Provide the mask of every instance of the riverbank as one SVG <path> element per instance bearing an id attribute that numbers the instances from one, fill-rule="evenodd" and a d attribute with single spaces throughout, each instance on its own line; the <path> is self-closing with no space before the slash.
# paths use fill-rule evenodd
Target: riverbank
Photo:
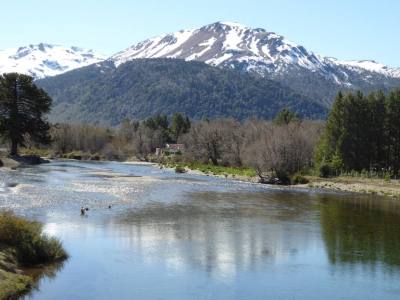
<path id="1" fill-rule="evenodd" d="M 158 165 L 162 168 L 167 168 L 174 171 L 178 173 L 186 173 L 200 175 L 212 176 L 216 177 L 242 181 L 255 183 L 259 183 L 260 179 L 256 174 L 255 170 L 250 168 L 240 168 L 219 166 L 215 166 L 207 164 L 195 163 L 186 163 L 188 164 L 180 163 L 166 163 Z"/>
<path id="2" fill-rule="evenodd" d="M 390 180 L 353 177 L 344 176 L 328 178 L 321 178 L 314 176 L 305 176 L 307 183 L 285 186 L 289 188 L 293 187 L 302 188 L 321 189 L 335 191 L 341 191 L 358 193 L 371 194 L 400 198 L 400 180 Z M 256 174 L 255 170 L 250 168 L 241 168 L 218 166 L 214 166 L 209 164 L 193 163 L 158 163 L 159 168 L 166 168 L 177 172 L 200 175 L 211 176 L 215 177 L 254 183 L 262 183 L 260 179 Z M 24 164 L 32 164 L 29 160 L 23 161 L 5 157 L 3 154 L 0 159 L 3 163 L 3 167 L 14 169 Z M 95 155 L 93 156 L 74 153 L 75 155 L 68 155 L 63 159 L 84 160 L 97 160 L 104 161 L 104 158 L 99 158 Z M 145 162 L 131 158 L 123 163 L 132 164 L 158 165 L 154 162 Z M 22 157 L 34 157 L 34 155 L 28 155 Z M 43 163 L 47 161 L 42 159 Z"/>
<path id="3" fill-rule="evenodd" d="M 68 256 L 61 244 L 57 239 L 49 237 L 43 233 L 41 223 L 28 221 L 13 214 L 8 212 L 4 212 L 0 214 L 0 299 L 16 299 L 20 296 L 30 291 L 34 285 L 34 279 L 19 269 L 23 267 L 37 267 L 42 268 L 46 265 L 65 260 Z"/>
<path id="4" fill-rule="evenodd" d="M 16 299 L 17 297 L 29 292 L 33 285 L 33 279 L 30 277 L 22 274 L 22 273 L 18 268 L 18 264 L 15 251 L 10 248 L 3 248 L 0 252 L 0 299 Z"/>
<path id="5" fill-rule="evenodd" d="M 315 281 L 333 295 L 339 287 L 354 288 L 349 294 L 354 295 L 358 290 L 365 291 L 360 297 L 366 299 L 369 294 L 386 299 L 391 297 L 390 291 L 385 294 L 376 292 L 381 285 L 386 292 L 388 284 L 396 286 L 400 277 L 400 266 L 391 254 L 399 248 L 394 238 L 400 229 L 400 201 L 382 198 L 374 199 L 366 195 L 356 196 L 345 193 L 327 193 L 319 191 L 267 187 L 257 184 L 240 184 L 229 180 L 178 174 L 173 171 L 146 166 L 114 162 L 93 163 L 73 161 L 56 161 L 50 164 L 40 165 L 38 172 L 24 168 L 12 174 L 12 181 L 23 185 L 40 182 L 39 188 L 4 189 L 2 199 L 11 198 L 10 204 L 18 208 L 18 214 L 31 217 L 44 223 L 46 232 L 61 236 L 71 258 L 56 274 L 35 279 L 34 288 L 27 298 L 34 300 L 51 299 L 59 300 L 147 298 L 191 299 L 194 294 L 206 299 L 211 294 L 218 298 L 259 299 L 265 296 L 265 287 L 271 295 L 284 298 L 289 294 L 279 292 L 303 278 Z M 324 276 L 337 267 L 348 272 L 334 278 L 336 283 L 332 288 L 332 278 Z M 283 275 L 285 282 L 278 286 L 264 286 L 278 273 Z M 306 299 L 315 296 L 315 288 L 311 286 L 299 295 Z M 356 275 L 360 286 L 348 285 L 348 279 L 353 271 Z M 79 215 L 81 204 L 91 208 L 85 218 Z M 271 270 L 271 259 L 284 258 L 284 262 Z M 193 253 L 207 253 L 209 260 L 200 262 Z M 343 261 L 330 260 L 330 255 L 337 259 L 337 251 L 343 254 Z M 302 287 L 300 282 L 292 296 L 297 297 Z M 349 236 L 358 238 L 355 243 L 347 243 Z M 289 254 L 290 249 L 298 249 L 296 256 Z M 337 249 L 338 242 L 349 247 Z M 359 257 L 370 257 L 372 252 L 373 260 L 364 260 Z M 238 293 L 234 295 L 226 292 L 227 288 Z M 389 269 L 394 276 L 386 276 Z M 94 175 L 108 173 L 107 177 Z M 210 277 L 210 266 L 214 273 Z M 160 283 L 155 289 L 154 282 Z M 185 277 L 185 285 L 180 284 Z"/>
<path id="6" fill-rule="evenodd" d="M 293 188 L 291 187 L 313 189 L 321 189 L 335 191 L 340 191 L 357 193 L 372 194 L 400 198 L 400 180 L 394 180 L 386 181 L 382 179 L 361 178 L 344 176 L 329 178 L 321 178 L 314 176 L 304 176 L 308 183 L 291 185 L 287 186 L 283 185 L 283 187 Z M 261 183 L 260 179 L 252 169 L 243 169 L 227 167 L 204 165 L 206 164 L 184 164 L 160 164 L 160 166 L 175 171 L 184 173 L 211 176 L 254 183 Z"/>
<path id="7" fill-rule="evenodd" d="M 0 167 L 2 167 L 10 169 L 17 169 L 17 168 L 22 166 L 37 165 L 50 162 L 48 160 L 36 155 L 30 155 L 14 156 L 12 157 L 4 155 L 0 155 Z"/>
<path id="8" fill-rule="evenodd" d="M 359 193 L 372 194 L 400 198 L 400 180 L 391 180 L 387 181 L 383 179 L 362 178 L 350 177 L 343 176 L 331 178 L 324 178 L 312 177 L 310 176 L 306 178 L 310 181 L 307 186 L 311 188 L 316 188 L 330 190 L 342 191 Z"/>

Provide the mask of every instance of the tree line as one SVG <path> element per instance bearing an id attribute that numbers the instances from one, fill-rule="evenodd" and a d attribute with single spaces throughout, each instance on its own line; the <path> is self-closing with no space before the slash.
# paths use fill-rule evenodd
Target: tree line
<path id="1" fill-rule="evenodd" d="M 149 159 L 149 156 L 155 153 L 156 148 L 163 148 L 166 143 L 176 143 L 182 136 L 188 132 L 191 126 L 191 120 L 180 113 L 175 113 L 170 119 L 165 115 L 158 115 L 146 119 L 142 121 L 129 120 L 127 119 L 122 122 L 120 126 L 115 128 L 98 126 L 86 124 L 54 124 L 51 129 L 52 142 L 52 148 L 56 156 L 64 156 L 64 154 L 75 152 L 82 152 L 90 154 L 95 154 L 106 159 L 111 159 L 122 160 L 134 157 L 143 160 Z"/>
<path id="2" fill-rule="evenodd" d="M 400 171 L 400 90 L 395 90 L 389 93 L 375 92 L 365 95 L 361 92 L 351 93 L 338 93 L 327 121 L 302 120 L 300 116 L 285 108 L 271 121 L 256 119 L 250 119 L 239 121 L 232 118 L 217 118 L 210 120 L 193 121 L 183 114 L 175 113 L 171 117 L 159 114 L 141 121 L 125 119 L 118 127 L 106 127 L 84 124 L 49 124 L 45 117 L 50 109 L 52 101 L 45 91 L 37 87 L 29 76 L 13 73 L 0 76 L 0 135 L 10 146 L 10 154 L 14 156 L 18 155 L 18 147 L 44 147 L 52 150 L 54 157 L 65 157 L 66 154 L 77 151 L 94 155 L 98 158 L 122 160 L 135 157 L 144 160 L 171 160 L 183 162 L 197 162 L 221 166 L 230 166 L 239 168 L 252 167 L 263 181 L 276 176 L 282 182 L 289 182 L 295 174 L 309 173 L 318 169 L 321 176 L 337 175 L 344 171 L 364 171 L 385 172 L 391 176 L 398 176 Z M 181 143 L 185 145 L 185 151 L 180 155 L 155 157 L 156 148 L 164 148 L 166 143 Z"/>
<path id="3" fill-rule="evenodd" d="M 398 176 L 400 171 L 400 90 L 395 90 L 387 94 L 380 91 L 365 95 L 360 92 L 343 94 L 339 93 L 336 98 L 326 124 L 325 132 L 318 146 L 316 158 L 316 162 L 320 167 L 324 175 L 334 175 L 339 172 L 352 170 L 359 171 L 377 172 L 381 171 L 388 172 L 390 176 Z"/>
<path id="4" fill-rule="evenodd" d="M 181 162 L 190 163 L 197 162 L 219 166 L 227 166 L 241 168 L 252 167 L 263 180 L 269 180 L 273 175 L 288 183 L 293 174 L 307 170 L 313 167 L 314 148 L 322 133 L 323 123 L 319 121 L 302 120 L 288 110 L 283 110 L 274 121 L 269 121 L 254 119 L 241 122 L 231 118 L 222 118 L 192 122 L 184 114 L 176 113 L 170 119 L 165 115 L 159 115 L 140 121 L 125 120 L 118 128 L 104 128 L 91 125 L 85 125 L 57 124 L 52 127 L 53 149 L 55 154 L 61 156 L 66 153 L 77 151 L 95 153 L 107 159 L 126 159 L 132 157 L 143 160 L 154 160 L 160 162 Z M 159 157 L 155 156 L 156 149 L 164 147 L 166 143 L 181 143 L 185 145 L 185 149 L 182 154 L 173 156 L 165 155 Z"/>

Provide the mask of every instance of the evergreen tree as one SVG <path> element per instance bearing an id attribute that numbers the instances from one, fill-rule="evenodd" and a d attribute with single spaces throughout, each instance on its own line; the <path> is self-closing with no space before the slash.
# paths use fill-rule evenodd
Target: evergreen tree
<path id="1" fill-rule="evenodd" d="M 52 101 L 45 91 L 37 87 L 33 82 L 33 78 L 30 76 L 14 73 L 0 75 L 0 133 L 4 138 L 10 142 L 10 155 L 18 155 L 18 146 L 23 145 L 27 137 L 34 142 L 44 144 L 48 144 L 50 141 L 49 131 L 50 127 L 43 116 L 50 111 Z"/>
<path id="2" fill-rule="evenodd" d="M 390 170 L 391 172 L 398 175 L 400 168 L 400 90 L 393 91 L 387 96 L 381 91 L 372 93 L 365 97 L 360 91 L 354 94 L 350 93 L 345 95 L 339 93 L 334 103 L 328 118 L 324 134 L 319 144 L 316 154 L 316 161 L 319 166 L 327 167 L 333 169 L 344 169 L 348 171 L 353 170 L 359 171 L 366 170 Z"/>
<path id="3" fill-rule="evenodd" d="M 369 117 L 367 121 L 368 135 L 366 148 L 369 149 L 369 165 L 368 169 L 377 168 L 386 165 L 387 139 L 387 132 L 385 128 L 386 108 L 386 99 L 385 94 L 381 91 L 372 93 L 367 97 L 369 112 Z"/>
<path id="4" fill-rule="evenodd" d="M 284 108 L 278 113 L 274 119 L 274 123 L 275 123 L 278 125 L 287 125 L 292 122 L 295 122 L 300 121 L 300 117 L 294 112 L 293 112 L 286 108 Z"/>
<path id="5" fill-rule="evenodd" d="M 149 118 L 144 121 L 144 125 L 149 128 L 154 130 L 158 130 L 156 129 L 167 131 L 169 127 L 168 117 L 166 115 L 162 115 L 158 114 L 156 116 L 152 117 Z"/>
<path id="6" fill-rule="evenodd" d="M 344 105 L 344 96 L 342 92 L 339 92 L 335 99 L 331 110 L 328 117 L 326 124 L 325 131 L 317 148 L 316 155 L 316 159 L 317 165 L 330 164 L 335 158 L 336 162 L 341 161 L 341 148 L 342 138 L 344 134 L 343 126 L 342 125 L 343 121 Z M 336 164 L 335 168 L 341 168 L 341 164 L 337 163 Z"/>
<path id="7" fill-rule="evenodd" d="M 156 116 L 146 119 L 143 123 L 144 126 L 153 131 L 156 131 L 160 133 L 162 141 L 165 142 L 170 142 L 171 140 L 169 134 L 169 124 L 168 117 L 165 115 L 157 114 Z"/>
<path id="8" fill-rule="evenodd" d="M 393 170 L 396 175 L 400 175 L 400 89 L 392 91 L 387 98 L 386 105 L 386 121 L 387 143 L 387 163 Z"/>
<path id="9" fill-rule="evenodd" d="M 177 142 L 181 136 L 189 131 L 191 125 L 188 117 L 184 117 L 183 115 L 179 113 L 175 113 L 172 118 L 171 128 L 171 132 L 173 136 L 174 141 Z"/>
<path id="10" fill-rule="evenodd" d="M 347 170 L 355 170 L 360 171 L 365 168 L 369 169 L 370 162 L 369 159 L 369 126 L 371 126 L 369 118 L 369 110 L 366 99 L 362 93 L 359 91 L 355 94 L 349 93 L 345 95 L 344 102 L 342 120 L 342 133 L 339 151 L 341 155 L 344 165 Z"/>

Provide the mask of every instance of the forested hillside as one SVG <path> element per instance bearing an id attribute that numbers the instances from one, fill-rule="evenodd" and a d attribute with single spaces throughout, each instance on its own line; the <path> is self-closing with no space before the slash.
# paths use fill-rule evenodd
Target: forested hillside
<path id="1" fill-rule="evenodd" d="M 51 121 L 76 122 L 86 122 L 111 125 L 116 125 L 126 118 L 133 119 L 142 119 L 159 113 L 170 115 L 176 112 L 181 112 L 194 119 L 225 117 L 233 117 L 240 120 L 256 117 L 267 119 L 272 119 L 282 108 L 288 108 L 304 117 L 317 119 L 326 117 L 326 108 L 312 99 L 296 93 L 276 82 L 231 70 L 226 70 L 212 67 L 200 62 L 186 62 L 182 60 L 168 59 L 141 59 L 123 64 L 116 68 L 112 62 L 105 62 L 78 69 L 58 76 L 36 81 L 39 85 L 45 89 L 54 100 L 54 106 L 50 117 Z"/>

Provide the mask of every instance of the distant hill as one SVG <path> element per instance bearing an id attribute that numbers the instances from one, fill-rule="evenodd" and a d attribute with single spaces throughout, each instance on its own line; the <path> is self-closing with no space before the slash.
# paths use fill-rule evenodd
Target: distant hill
<path id="1" fill-rule="evenodd" d="M 277 82 L 232 70 L 216 68 L 200 62 L 187 62 L 183 60 L 171 59 L 137 59 L 122 64 L 116 67 L 113 61 L 106 61 L 68 72 L 60 75 L 39 80 L 38 84 L 45 89 L 54 100 L 54 107 L 50 117 L 51 121 L 76 122 L 86 122 L 112 125 L 116 125 L 126 118 L 141 119 L 160 113 L 170 115 L 176 112 L 182 112 L 195 119 L 222 117 L 233 117 L 241 120 L 254 117 L 270 119 L 274 117 L 280 110 L 286 107 L 307 118 L 325 118 L 328 109 L 322 104 L 318 103 L 283 86 Z"/>

